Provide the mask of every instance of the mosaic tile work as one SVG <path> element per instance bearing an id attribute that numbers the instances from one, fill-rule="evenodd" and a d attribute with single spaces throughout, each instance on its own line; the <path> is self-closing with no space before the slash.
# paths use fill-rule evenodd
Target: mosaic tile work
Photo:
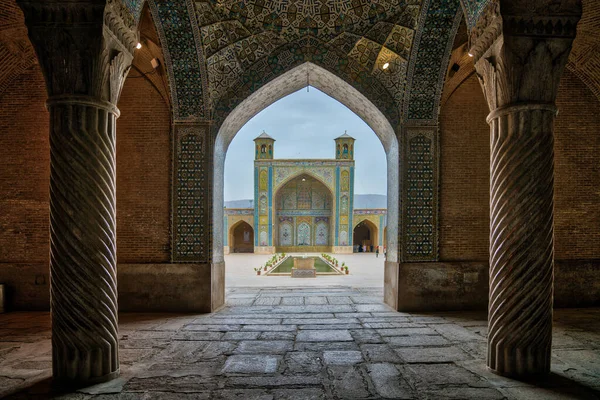
<path id="1" fill-rule="evenodd" d="M 423 26 L 418 33 L 418 37 L 415 41 L 415 49 L 409 73 L 409 83 L 406 95 L 405 113 L 404 118 L 410 120 L 437 120 L 437 116 L 444 76 L 443 76 L 449 55 L 449 47 L 453 40 L 460 21 L 460 0 L 430 0 Z"/>
<path id="2" fill-rule="evenodd" d="M 470 28 L 474 27 L 477 21 L 482 14 L 487 5 L 492 0 L 461 0 L 464 9 L 467 25 Z"/>
<path id="3" fill-rule="evenodd" d="M 204 263 L 208 262 L 210 251 L 208 221 L 210 221 L 210 214 L 208 204 L 208 194 L 206 190 L 208 173 L 206 168 L 209 150 L 207 144 L 208 130 L 198 126 L 175 127 L 175 137 L 177 149 L 174 170 L 176 170 L 174 204 L 173 260 L 181 262 L 197 262 Z"/>
<path id="4" fill-rule="evenodd" d="M 278 48 L 276 53 L 272 54 L 249 67 L 240 76 L 232 75 L 227 77 L 228 87 L 226 92 L 219 92 L 226 87 L 214 88 L 212 94 L 215 110 L 215 124 L 220 125 L 231 111 L 251 94 L 273 79 L 306 62 L 311 62 L 331 72 L 351 85 L 368 98 L 388 119 L 393 127 L 399 123 L 398 104 L 394 101 L 401 96 L 391 94 L 381 80 L 358 62 L 351 59 L 339 49 L 312 37 L 308 37 L 285 45 Z M 396 88 L 403 88 L 405 84 L 397 83 Z M 227 67 L 231 69 L 236 69 L 238 64 Z"/>
<path id="5" fill-rule="evenodd" d="M 197 27 L 192 26 L 191 17 L 185 1 L 154 0 L 152 8 L 155 20 L 160 20 L 160 25 L 157 30 L 161 40 L 170 79 L 174 118 L 178 120 L 204 117 L 205 113 L 203 95 L 203 77 L 194 32 Z"/>
<path id="6" fill-rule="evenodd" d="M 423 261 L 435 259 L 437 255 L 436 219 L 434 213 L 437 208 L 435 195 L 436 187 L 434 155 L 436 151 L 433 139 L 435 132 L 428 130 L 408 134 L 407 143 L 407 158 L 405 162 L 406 174 L 406 190 L 404 227 L 406 231 L 405 244 L 405 261 Z"/>
<path id="7" fill-rule="evenodd" d="M 420 0 L 412 0 L 407 2 L 380 0 L 325 0 L 317 2 L 310 0 L 267 1 L 261 0 L 212 0 L 196 2 L 196 18 L 206 58 L 209 91 L 211 100 L 218 113 L 217 123 L 221 122 L 232 109 L 250 94 L 270 80 L 303 63 L 309 61 L 328 69 L 344 79 L 369 97 L 391 121 L 398 122 L 397 111 L 403 97 L 407 61 L 412 45 L 420 4 Z M 392 67 L 385 72 L 381 67 L 388 62 Z"/>
<path id="8" fill-rule="evenodd" d="M 140 21 L 139 20 L 143 6 L 145 2 L 145 0 L 121 0 L 122 2 L 129 11 L 133 16 L 135 20 L 136 21 Z"/>

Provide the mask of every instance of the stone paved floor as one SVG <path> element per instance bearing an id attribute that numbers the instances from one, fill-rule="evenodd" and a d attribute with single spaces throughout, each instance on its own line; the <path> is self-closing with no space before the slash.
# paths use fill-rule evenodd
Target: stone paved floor
<path id="1" fill-rule="evenodd" d="M 120 319 L 121 377 L 114 381 L 67 394 L 48 393 L 51 362 L 49 320 L 49 313 L 16 313 L 0 315 L 0 397 L 19 391 L 8 398 L 123 399 L 352 399 L 356 398 L 439 399 L 600 399 L 600 309 L 556 310 L 555 321 L 552 376 L 543 383 L 531 384 L 499 377 L 487 371 L 484 365 L 486 322 L 484 313 L 395 313 L 381 302 L 381 289 L 326 288 L 285 289 L 233 288 L 228 292 L 228 306 L 213 315 L 123 314 Z"/>

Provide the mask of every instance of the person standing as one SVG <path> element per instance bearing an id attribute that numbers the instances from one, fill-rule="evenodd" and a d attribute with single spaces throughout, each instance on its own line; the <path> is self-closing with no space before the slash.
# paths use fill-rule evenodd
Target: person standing
<path id="1" fill-rule="evenodd" d="M 378 258 L 379 252 L 379 246 L 377 246 L 375 251 L 376 255 L 376 258 Z"/>

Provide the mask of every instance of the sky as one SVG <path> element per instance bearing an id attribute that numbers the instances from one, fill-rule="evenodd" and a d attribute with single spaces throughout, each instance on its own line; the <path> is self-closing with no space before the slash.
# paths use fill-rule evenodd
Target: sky
<path id="1" fill-rule="evenodd" d="M 289 95 L 266 108 L 246 123 L 235 136 L 228 149 L 225 162 L 225 201 L 248 199 L 253 199 L 254 139 L 264 131 L 276 140 L 274 147 L 274 159 L 286 159 L 335 158 L 334 139 L 346 132 L 355 139 L 355 194 L 380 194 L 385 195 L 387 191 L 386 158 L 382 144 L 371 128 L 359 117 L 341 103 L 315 88 L 310 87 L 308 93 L 306 87 Z"/>

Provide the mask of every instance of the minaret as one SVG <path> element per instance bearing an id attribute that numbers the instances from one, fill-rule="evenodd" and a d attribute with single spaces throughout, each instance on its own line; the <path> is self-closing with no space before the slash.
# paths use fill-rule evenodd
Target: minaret
<path id="1" fill-rule="evenodd" d="M 336 147 L 336 159 L 340 160 L 342 159 L 353 160 L 354 152 L 354 145 L 355 139 L 348 135 L 345 130 L 344 134 L 335 139 Z"/>
<path id="2" fill-rule="evenodd" d="M 254 139 L 255 143 L 255 159 L 258 160 L 269 159 L 273 159 L 274 143 L 276 139 L 271 138 L 264 130 L 258 137 Z"/>

